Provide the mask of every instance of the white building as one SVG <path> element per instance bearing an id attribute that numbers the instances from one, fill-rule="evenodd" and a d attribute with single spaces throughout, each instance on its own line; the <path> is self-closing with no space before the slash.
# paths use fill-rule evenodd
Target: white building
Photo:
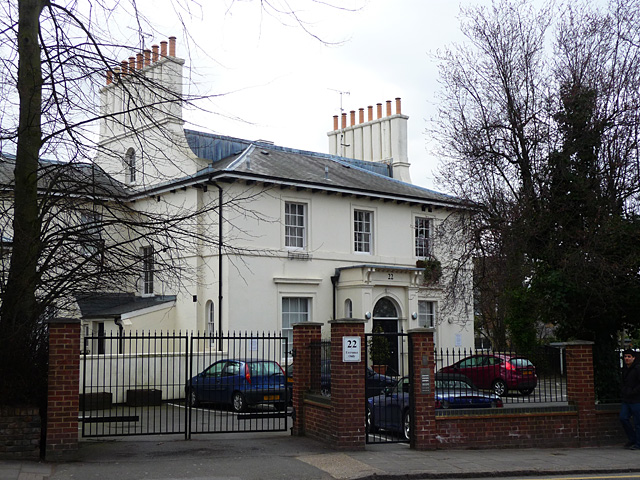
<path id="1" fill-rule="evenodd" d="M 379 104 L 375 116 L 370 106 L 366 122 L 361 108 L 358 123 L 353 112 L 348 126 L 346 115 L 334 119 L 334 130 L 328 133 L 330 154 L 300 151 L 261 141 L 251 141 L 183 129 L 181 102 L 183 60 L 175 57 L 175 39 L 170 39 L 168 52 L 166 42 L 123 66 L 118 78 L 110 78 L 101 92 L 103 113 L 112 114 L 126 105 L 154 105 L 131 111 L 117 121 L 103 120 L 100 129 L 101 155 L 95 160 L 109 175 L 131 188 L 130 205 L 140 212 L 174 208 L 197 210 L 202 204 L 218 204 L 215 215 L 196 216 L 184 231 L 223 241 L 223 249 L 205 243 L 184 252 L 161 252 L 158 245 L 139 245 L 146 260 L 144 278 L 138 278 L 123 292 L 95 296 L 79 301 L 87 332 L 132 331 L 280 331 L 291 336 L 293 323 L 304 321 L 325 322 L 344 317 L 371 319 L 365 327 L 368 331 L 378 324 L 386 331 L 404 331 L 421 326 L 435 326 L 438 347 L 473 346 L 472 299 L 467 296 L 445 316 L 440 310 L 444 281 L 426 284 L 416 262 L 432 255 L 441 261 L 446 278 L 448 255 L 433 237 L 434 228 L 447 217 L 469 213 L 458 199 L 411 184 L 407 154 L 407 117 L 401 113 L 400 98 L 388 103 L 385 116 Z M 188 263 L 198 278 L 186 283 L 153 271 L 158 257 L 170 255 Z M 140 76 L 153 80 L 153 88 L 144 87 L 135 79 Z M 446 252 L 455 251 L 455 245 L 447 245 Z"/>

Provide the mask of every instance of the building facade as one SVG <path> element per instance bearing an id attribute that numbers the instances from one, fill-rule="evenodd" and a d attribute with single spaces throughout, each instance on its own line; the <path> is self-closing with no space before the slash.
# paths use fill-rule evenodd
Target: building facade
<path id="1" fill-rule="evenodd" d="M 365 318 L 369 332 L 378 327 L 387 332 L 407 331 L 419 326 L 434 326 L 437 347 L 473 346 L 473 302 L 470 294 L 459 295 L 458 303 L 444 312 L 442 305 L 449 264 L 458 250 L 454 241 L 442 246 L 434 233 L 447 219 L 470 214 L 468 208 L 457 199 L 411 184 L 407 154 L 407 116 L 402 114 L 400 98 L 388 103 L 384 114 L 380 103 L 375 114 L 370 106 L 366 122 L 361 108 L 359 120 L 334 117 L 334 128 L 329 134 L 329 154 L 310 152 L 277 146 L 263 141 L 252 141 L 184 129 L 181 104 L 184 61 L 176 57 L 174 38 L 123 63 L 116 75 L 111 74 L 101 92 L 103 119 L 100 128 L 100 153 L 95 161 L 109 176 L 128 187 L 130 208 L 140 213 L 194 211 L 174 246 L 138 242 L 143 269 L 122 291 L 89 296 L 78 301 L 86 334 L 151 330 L 215 332 L 278 331 L 292 339 L 292 324 L 305 321 L 326 323 L 335 318 Z M 425 278 L 424 260 L 438 259 L 443 278 L 432 280 Z M 184 276 L 158 268 L 170 262 L 180 262 Z M 471 293 L 472 270 L 468 270 L 466 291 Z"/>

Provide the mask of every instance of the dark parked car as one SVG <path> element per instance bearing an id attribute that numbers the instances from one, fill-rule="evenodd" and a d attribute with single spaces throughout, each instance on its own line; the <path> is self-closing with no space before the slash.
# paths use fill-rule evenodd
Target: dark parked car
<path id="1" fill-rule="evenodd" d="M 401 433 L 405 440 L 409 440 L 410 424 L 410 410 L 409 381 L 408 377 L 402 377 L 394 387 L 385 389 L 382 394 L 367 399 L 367 411 L 366 426 L 368 432 L 374 432 L 381 429 Z M 465 377 L 453 374 L 443 374 L 437 373 L 435 377 L 435 409 L 472 408 L 498 408 L 503 406 L 502 400 L 496 395 L 489 393 L 484 393 L 475 388 Z"/>
<path id="2" fill-rule="evenodd" d="M 491 389 L 496 394 L 502 396 L 511 391 L 516 390 L 525 395 L 529 395 L 537 385 L 537 377 L 534 365 L 526 358 L 504 354 L 477 354 L 463 359 L 449 366 L 442 368 L 439 372 L 461 374 L 465 376 L 480 389 Z"/>
<path id="3" fill-rule="evenodd" d="M 397 382 L 397 376 L 396 378 L 378 373 L 368 366 L 365 372 L 365 382 L 366 396 L 369 397 L 380 394 L 385 387 L 393 387 Z M 320 375 L 321 377 L 321 395 L 330 396 L 331 388 L 330 361 L 324 360 L 321 365 Z M 293 363 L 290 363 L 288 368 L 287 375 L 291 383 L 293 382 Z"/>
<path id="4" fill-rule="evenodd" d="M 186 388 L 187 399 L 191 406 L 196 406 L 201 403 L 230 404 L 235 412 L 244 412 L 249 405 L 268 404 L 274 405 L 277 410 L 285 410 L 288 400 L 287 380 L 284 371 L 276 361 L 252 359 L 247 360 L 233 359 L 226 359 L 215 362 L 188 382 Z"/>

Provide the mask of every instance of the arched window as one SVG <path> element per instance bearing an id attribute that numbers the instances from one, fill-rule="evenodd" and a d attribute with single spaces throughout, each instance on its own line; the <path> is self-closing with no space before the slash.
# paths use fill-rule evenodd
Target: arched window
<path id="1" fill-rule="evenodd" d="M 126 183 L 136 183 L 136 154 L 134 148 L 129 148 L 125 155 L 125 166 L 126 170 L 125 174 L 126 178 Z"/>
<path id="2" fill-rule="evenodd" d="M 347 299 L 345 300 L 344 309 L 344 314 L 345 318 L 353 318 L 352 303 L 351 299 Z"/>
<path id="3" fill-rule="evenodd" d="M 214 336 L 215 332 L 215 311 L 214 304 L 211 300 L 206 303 L 206 335 L 212 337 Z M 212 345 L 214 342 L 213 337 L 211 341 Z"/>
<path id="4" fill-rule="evenodd" d="M 388 297 L 384 297 L 378 301 L 375 305 L 373 314 L 374 318 L 397 318 L 398 316 L 397 310 L 394 304 Z"/>

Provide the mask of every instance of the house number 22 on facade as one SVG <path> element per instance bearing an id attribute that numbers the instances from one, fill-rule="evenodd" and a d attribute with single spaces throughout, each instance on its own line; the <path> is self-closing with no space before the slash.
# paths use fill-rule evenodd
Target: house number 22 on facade
<path id="1" fill-rule="evenodd" d="M 361 362 L 361 338 L 358 336 L 344 336 L 343 339 L 343 362 Z"/>

